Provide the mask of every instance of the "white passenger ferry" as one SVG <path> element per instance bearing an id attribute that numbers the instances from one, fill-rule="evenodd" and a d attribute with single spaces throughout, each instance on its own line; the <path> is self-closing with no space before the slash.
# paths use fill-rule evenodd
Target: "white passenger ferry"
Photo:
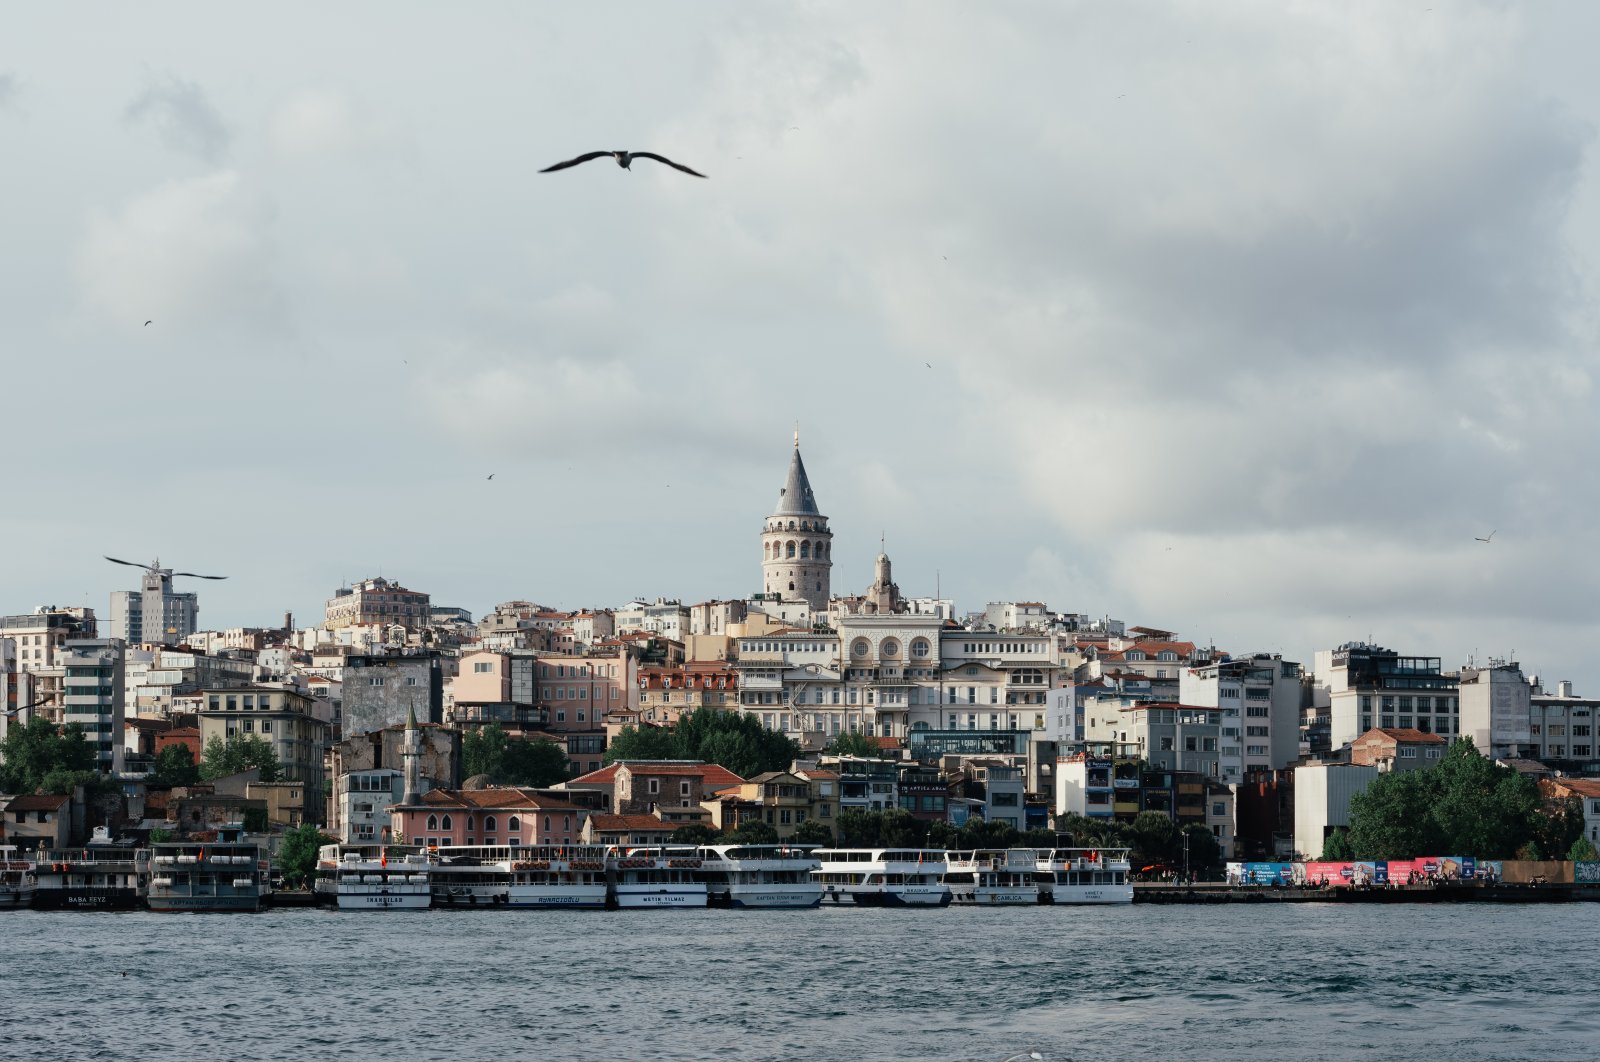
<path id="1" fill-rule="evenodd" d="M 518 849 L 512 855 L 510 863 L 509 906 L 521 907 L 604 908 L 607 902 L 606 847 L 594 845 L 537 846 Z"/>
<path id="2" fill-rule="evenodd" d="M 319 902 L 330 903 L 342 910 L 417 910 L 429 908 L 431 901 L 429 864 L 425 855 L 413 852 L 389 857 L 381 845 L 349 846 L 334 844 L 320 847 L 315 892 Z"/>
<path id="3" fill-rule="evenodd" d="M 1070 904 L 1120 904 L 1133 902 L 1133 888 L 1130 878 L 1129 849 L 1078 849 L 1040 851 L 1037 865 L 1036 878 L 1045 902 L 1061 905 Z"/>
<path id="4" fill-rule="evenodd" d="M 0 910 L 25 908 L 32 905 L 36 890 L 36 880 L 33 862 L 19 858 L 18 847 L 11 845 L 0 846 Z"/>
<path id="5" fill-rule="evenodd" d="M 817 907 L 821 902 L 822 886 L 812 875 L 822 865 L 810 848 L 774 844 L 758 845 L 721 844 L 699 847 L 698 852 L 703 862 L 697 876 L 706 884 L 709 905 L 732 907 L 799 908 Z"/>
<path id="6" fill-rule="evenodd" d="M 145 901 L 152 910 L 172 912 L 258 912 L 268 891 L 267 877 L 260 847 L 253 841 L 244 840 L 241 830 L 225 830 L 226 841 L 157 842 L 151 845 L 151 873 Z"/>
<path id="7" fill-rule="evenodd" d="M 946 850 L 879 849 L 817 849 L 814 853 L 821 863 L 813 875 L 823 887 L 823 901 L 838 904 L 848 903 L 862 906 L 947 906 L 951 901 L 951 892 L 943 880 L 947 865 Z"/>
<path id="8" fill-rule="evenodd" d="M 696 848 L 688 846 L 632 847 L 612 846 L 607 853 L 606 872 L 611 904 L 621 909 L 669 907 L 705 907 L 707 903 L 707 886 L 696 877 L 703 863 Z"/>
<path id="9" fill-rule="evenodd" d="M 945 878 L 954 904 L 988 906 L 1013 905 L 1036 905 L 1042 902 L 1040 887 L 1035 878 L 1040 853 L 1033 849 L 954 851 L 949 853 L 948 868 Z"/>

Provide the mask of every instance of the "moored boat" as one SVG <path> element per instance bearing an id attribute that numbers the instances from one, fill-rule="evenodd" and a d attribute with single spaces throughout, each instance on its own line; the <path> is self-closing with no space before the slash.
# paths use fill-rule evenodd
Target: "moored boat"
<path id="1" fill-rule="evenodd" d="M 428 851 L 430 889 L 434 906 L 457 907 L 495 906 L 507 903 L 511 876 L 508 849 L 479 846 L 442 846 Z"/>
<path id="2" fill-rule="evenodd" d="M 1035 877 L 1045 902 L 1059 905 L 1078 904 L 1132 904 L 1133 888 L 1130 879 L 1129 849 L 1079 849 L 1040 851 Z"/>
<path id="3" fill-rule="evenodd" d="M 707 903 L 707 887 L 695 875 L 704 863 L 696 848 L 687 846 L 626 847 L 614 845 L 607 851 L 606 874 L 610 905 L 623 909 L 686 907 L 705 907 Z"/>
<path id="4" fill-rule="evenodd" d="M 383 846 L 331 844 L 320 848 L 315 891 L 319 902 L 332 904 L 343 910 L 419 910 L 428 908 L 431 903 L 429 864 L 425 856 L 413 850 L 390 857 Z"/>
<path id="5" fill-rule="evenodd" d="M 193 841 L 152 843 L 150 851 L 150 873 L 146 901 L 151 910 L 173 912 L 252 912 L 260 910 L 267 888 L 261 850 L 257 843 L 243 840 L 238 831 L 223 831 L 233 837 L 226 841 Z"/>
<path id="6" fill-rule="evenodd" d="M 723 844 L 703 846 L 698 849 L 702 862 L 696 876 L 707 885 L 707 904 L 727 907 L 802 908 L 819 906 L 822 897 L 823 887 L 811 874 L 822 865 L 810 848 L 778 844 L 760 845 Z"/>
<path id="7" fill-rule="evenodd" d="M 949 906 L 952 892 L 943 880 L 947 867 L 947 851 L 939 849 L 836 849 L 815 849 L 820 865 L 812 874 L 822 886 L 824 902 L 862 906 Z"/>
<path id="8" fill-rule="evenodd" d="M 16 845 L 0 846 L 0 910 L 27 908 L 33 904 L 37 888 L 33 861 L 21 859 Z"/>
<path id="9" fill-rule="evenodd" d="M 596 845 L 537 846 L 518 849 L 510 863 L 509 905 L 515 907 L 604 908 L 607 902 L 607 848 Z"/>
<path id="10" fill-rule="evenodd" d="M 952 903 L 962 905 L 992 906 L 1013 905 L 1036 905 L 1042 902 L 1040 887 L 1035 878 L 1039 852 L 1033 849 L 1009 849 L 1001 850 L 950 851 L 945 881 L 951 891 Z"/>
<path id="11" fill-rule="evenodd" d="M 146 874 L 149 856 L 148 850 L 112 842 L 105 827 L 96 827 L 91 842 L 80 848 L 43 851 L 37 854 L 35 861 L 36 888 L 33 905 L 39 909 L 134 909 L 143 906 Z"/>

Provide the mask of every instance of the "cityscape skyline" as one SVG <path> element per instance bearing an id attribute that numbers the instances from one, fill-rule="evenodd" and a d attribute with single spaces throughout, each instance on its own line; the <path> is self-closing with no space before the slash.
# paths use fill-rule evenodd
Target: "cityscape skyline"
<path id="1" fill-rule="evenodd" d="M 65 11 L 22 10 L 0 55 L 0 138 L 12 150 L 0 212 L 15 251 L 0 263 L 0 308 L 8 323 L 8 432 L 24 489 L 0 520 L 8 555 L 3 611 L 85 603 L 107 618 L 111 593 L 135 588 L 102 554 L 232 574 L 199 588 L 202 627 L 263 626 L 290 611 L 312 623 L 335 586 L 382 573 L 479 614 L 509 598 L 597 608 L 633 597 L 736 598 L 759 589 L 759 531 L 796 419 L 834 543 L 835 592 L 861 592 L 883 535 L 906 596 L 949 596 L 966 612 L 1008 598 L 1179 630 L 1196 640 L 1299 659 L 1354 638 L 1461 662 L 1517 654 L 1528 671 L 1595 690 L 1596 574 L 1584 561 L 1600 483 L 1579 454 L 1596 451 L 1594 263 L 1600 251 L 1600 188 L 1592 166 L 1600 99 L 1585 51 L 1600 15 L 1581 4 L 1528 9 L 1466 3 L 1437 8 L 1237 6 L 1224 15 L 1170 4 L 1071 11 L 819 7 L 788 13 L 709 3 L 694 20 L 641 8 L 620 34 L 616 12 L 464 13 L 443 41 L 424 8 L 390 4 L 222 15 L 198 4 L 149 13 L 97 8 L 94 40 Z M 535 182 L 539 167 L 609 141 L 689 160 L 710 178 L 606 165 Z M 617 73 L 599 78 L 587 57 L 604 51 Z"/>

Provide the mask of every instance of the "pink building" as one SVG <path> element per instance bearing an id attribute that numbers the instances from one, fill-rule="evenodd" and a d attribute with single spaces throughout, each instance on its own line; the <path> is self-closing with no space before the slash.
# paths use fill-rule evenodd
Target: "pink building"
<path id="1" fill-rule="evenodd" d="M 477 790 L 431 790 L 414 803 L 389 807 L 396 842 L 417 845 L 483 845 L 512 847 L 579 843 L 589 811 L 563 799 L 538 790 L 508 787 Z"/>

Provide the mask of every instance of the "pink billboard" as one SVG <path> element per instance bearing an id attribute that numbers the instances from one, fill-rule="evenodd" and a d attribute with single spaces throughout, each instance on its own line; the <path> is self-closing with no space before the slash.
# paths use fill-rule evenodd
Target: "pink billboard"
<path id="1" fill-rule="evenodd" d="M 1347 861 L 1345 862 L 1306 862 L 1305 867 L 1305 881 L 1307 885 L 1332 885 L 1351 884 L 1355 881 L 1356 862 Z"/>

